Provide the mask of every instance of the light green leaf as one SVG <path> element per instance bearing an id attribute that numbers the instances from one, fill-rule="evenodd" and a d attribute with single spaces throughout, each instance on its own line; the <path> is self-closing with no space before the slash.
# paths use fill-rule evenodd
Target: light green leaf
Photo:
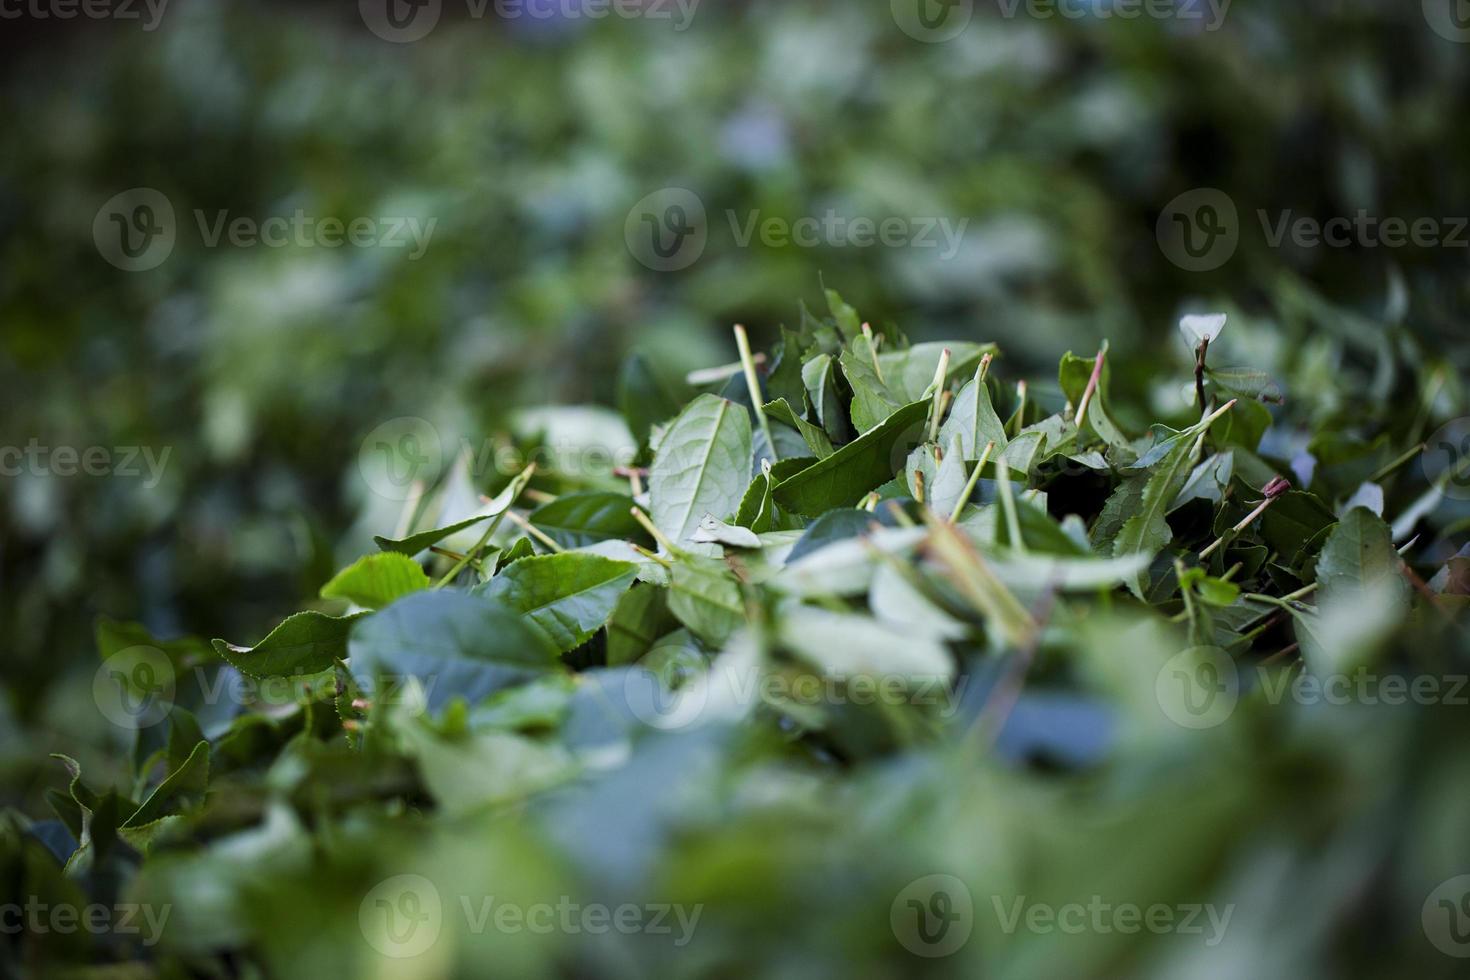
<path id="1" fill-rule="evenodd" d="M 320 589 L 322 598 L 338 598 L 347 600 L 368 609 L 382 608 L 405 595 L 430 587 L 431 581 L 417 561 L 401 553 L 389 551 L 363 557 L 338 573 Z"/>
<path id="2" fill-rule="evenodd" d="M 705 393 L 690 403 L 673 423 L 659 444 L 649 475 L 650 515 L 655 525 L 677 544 L 685 541 L 707 513 L 723 519 L 736 513 L 750 480 L 752 437 L 749 415 L 745 409 L 724 399 Z"/>

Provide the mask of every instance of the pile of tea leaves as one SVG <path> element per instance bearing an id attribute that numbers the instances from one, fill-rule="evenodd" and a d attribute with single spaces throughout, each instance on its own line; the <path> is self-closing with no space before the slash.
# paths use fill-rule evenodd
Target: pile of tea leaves
<path id="1" fill-rule="evenodd" d="M 1466 484 L 1462 458 L 1434 472 L 1424 451 L 1435 405 L 1429 369 L 1402 362 L 1392 383 L 1423 401 L 1389 406 L 1345 387 L 1326 428 L 1265 372 L 1211 361 L 1226 317 L 1187 316 L 1167 342 L 1187 345 L 1196 366 L 1154 426 L 1131 424 L 1152 406 L 1114 404 L 1108 347 L 1063 355 L 1054 380 L 1007 377 L 1005 350 L 991 342 L 910 343 L 895 326 L 872 327 L 831 291 L 824 316 L 807 311 L 760 354 L 737 326 L 730 364 L 671 381 L 636 356 L 622 369 L 618 412 L 547 408 L 514 446 L 529 464 L 481 478 L 467 464 L 410 495 L 399 523 L 263 638 L 159 638 L 130 623 L 100 622 L 98 707 L 130 717 L 132 778 L 111 786 L 60 757 L 53 815 L 5 814 L 0 854 L 9 887 L 49 905 L 140 907 L 136 930 L 26 929 L 0 942 L 16 969 L 114 964 L 115 976 L 579 976 L 1188 975 L 1246 962 L 1265 975 L 1450 969 L 1420 908 L 1442 881 L 1470 871 L 1470 770 L 1462 682 L 1470 569 L 1457 526 L 1428 523 Z M 1170 908 L 1174 927 L 1126 929 L 1102 912 L 1075 931 L 1031 911 Z M 600 456 L 543 452 L 553 427 L 608 450 Z M 638 909 L 627 930 L 584 911 Z M 566 906 L 543 930 L 522 912 Z"/>

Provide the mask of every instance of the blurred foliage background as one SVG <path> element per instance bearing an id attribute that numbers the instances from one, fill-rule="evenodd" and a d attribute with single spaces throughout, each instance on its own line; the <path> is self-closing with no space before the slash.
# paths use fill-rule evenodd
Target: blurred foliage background
<path id="1" fill-rule="evenodd" d="M 1458 377 L 1468 361 L 1466 249 L 1270 248 L 1254 212 L 1447 218 L 1470 213 L 1470 50 L 1429 30 L 1419 4 L 1381 0 L 1237 0 L 1217 32 L 1183 21 L 1006 17 L 982 1 L 969 28 L 946 43 L 921 43 L 897 28 L 887 3 L 706 0 L 682 33 L 665 21 L 471 18 L 451 3 L 429 38 L 393 45 L 369 32 L 354 5 L 173 0 L 155 31 L 116 21 L 25 20 L 0 23 L 0 413 L 4 444 L 168 448 L 163 480 L 25 474 L 0 480 L 0 652 L 4 665 L 4 793 L 16 803 L 61 780 L 38 747 L 95 760 L 117 750 L 87 699 L 97 615 L 144 622 L 156 635 L 260 636 L 396 517 L 362 485 L 357 456 L 366 433 L 399 415 L 429 418 L 450 443 L 495 432 L 515 405 L 612 403 L 618 362 L 635 349 L 671 376 L 734 359 L 728 325 L 743 321 L 764 341 L 826 282 L 874 320 L 895 320 L 912 336 L 998 341 L 1019 372 L 1112 342 L 1115 401 L 1174 399 L 1190 360 L 1173 327 L 1184 310 L 1230 309 L 1229 359 L 1270 370 L 1326 419 L 1349 410 L 1322 382 L 1392 357 L 1443 363 L 1447 414 L 1464 414 Z M 241 215 L 416 216 L 438 222 L 421 259 L 398 249 L 205 247 L 193 210 Z M 738 246 L 725 214 L 798 218 L 832 209 L 847 215 L 968 218 L 961 250 Z M 710 213 L 709 247 L 687 270 L 654 272 L 629 254 L 623 226 L 635 201 L 670 185 L 695 190 Z M 1154 235 L 1159 215 L 1178 194 L 1206 186 L 1226 191 L 1242 212 L 1241 248 L 1220 270 L 1189 273 L 1168 260 Z M 126 273 L 100 257 L 91 232 L 99 206 L 139 185 L 162 191 L 179 214 L 178 244 L 158 269 Z"/>

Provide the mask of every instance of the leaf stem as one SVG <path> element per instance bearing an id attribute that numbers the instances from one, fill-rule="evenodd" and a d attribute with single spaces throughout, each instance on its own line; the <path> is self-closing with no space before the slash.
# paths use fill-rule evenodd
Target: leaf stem
<path id="1" fill-rule="evenodd" d="M 658 544 L 671 554 L 676 554 L 680 551 L 667 536 L 655 526 L 641 508 L 635 506 L 630 509 L 630 513 Z"/>
<path id="2" fill-rule="evenodd" d="M 736 323 L 733 329 L 747 386 L 759 427 L 766 439 L 773 460 L 779 458 L 768 420 L 763 409 L 763 397 L 745 326 Z"/>
<path id="3" fill-rule="evenodd" d="M 996 463 L 999 494 L 1012 546 L 1018 554 L 1024 555 L 1028 553 L 1025 543 L 1022 537 L 1018 514 L 1010 480 L 1010 468 L 1003 456 Z"/>
<path id="4" fill-rule="evenodd" d="M 865 321 L 862 325 L 862 333 L 868 343 L 873 368 L 880 383 L 886 384 L 878 357 L 877 344 L 870 324 Z"/>
<path id="5" fill-rule="evenodd" d="M 1195 380 L 1198 405 L 1201 415 L 1207 410 L 1207 406 L 1204 383 L 1206 364 L 1206 359 L 1210 341 L 1208 337 L 1203 337 L 1196 350 Z"/>
<path id="6" fill-rule="evenodd" d="M 1417 456 L 1425 451 L 1427 443 L 1420 443 L 1386 465 L 1376 472 L 1369 478 L 1369 482 L 1378 483 L 1411 461 Z"/>
<path id="7" fill-rule="evenodd" d="M 934 379 L 932 385 L 934 392 L 931 404 L 928 434 L 928 441 L 932 443 L 936 441 L 943 410 L 942 403 L 951 355 L 950 348 L 944 348 L 939 358 Z"/>
<path id="8" fill-rule="evenodd" d="M 1084 426 L 1088 409 L 1099 385 L 1104 365 L 1106 353 L 1105 347 L 1097 353 L 1093 369 L 1078 408 L 1076 418 L 1076 425 L 1079 432 Z"/>
<path id="9" fill-rule="evenodd" d="M 980 459 L 977 463 L 949 518 L 950 523 L 955 523 L 977 487 L 983 468 L 989 460 L 995 448 L 995 441 L 989 441 L 986 446 Z"/>
<path id="10" fill-rule="evenodd" d="M 1014 432 L 1009 433 L 1013 438 L 1019 434 L 1024 426 L 1024 417 L 1027 404 L 1028 387 L 1025 380 L 1021 380 L 1017 384 L 1018 407 L 1011 421 L 1014 427 Z"/>

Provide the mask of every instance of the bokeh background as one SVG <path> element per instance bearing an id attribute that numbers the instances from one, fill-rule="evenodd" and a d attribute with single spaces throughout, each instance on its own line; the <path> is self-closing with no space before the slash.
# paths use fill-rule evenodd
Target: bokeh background
<path id="1" fill-rule="evenodd" d="M 614 403 L 619 363 L 635 350 L 667 378 L 734 360 L 729 325 L 743 321 L 761 341 L 831 285 L 873 321 L 896 321 L 913 337 L 999 341 L 1017 374 L 1111 342 L 1116 403 L 1148 405 L 1177 395 L 1157 365 L 1189 358 L 1173 327 L 1182 311 L 1231 311 L 1230 344 L 1311 402 L 1314 378 L 1337 376 L 1340 349 L 1368 364 L 1389 344 L 1441 358 L 1451 395 L 1470 356 L 1465 330 L 1470 248 L 1272 247 L 1255 213 L 1449 219 L 1470 213 L 1470 45 L 1420 0 L 1235 0 L 1215 30 L 1210 6 L 1182 0 L 1176 18 L 1121 20 L 1108 2 L 1071 4 L 1078 17 L 1007 16 L 997 0 L 978 0 L 963 30 L 941 42 L 914 37 L 888 2 L 702 0 L 684 30 L 661 18 L 570 18 L 531 0 L 517 17 L 446 1 L 427 37 L 394 44 L 369 29 L 368 4 L 171 0 L 156 22 L 27 14 L 0 24 L 0 441 L 8 446 L 145 447 L 167 455 L 161 479 L 24 472 L 0 479 L 0 782 L 7 802 L 30 805 L 63 777 L 44 753 L 63 749 L 104 768 L 119 746 L 88 701 L 98 615 L 144 623 L 155 635 L 262 636 L 393 519 L 358 476 L 364 437 L 398 416 L 428 418 L 449 443 L 496 433 L 518 405 Z M 426 248 L 207 245 L 193 214 L 389 218 L 436 222 Z M 795 219 L 827 214 L 966 222 L 958 249 L 740 244 L 727 216 Z M 138 187 L 159 191 L 177 214 L 175 246 L 156 268 L 126 272 L 99 249 L 93 223 L 114 195 Z M 708 213 L 707 245 L 687 267 L 662 272 L 641 262 L 626 233 L 638 201 L 671 186 L 694 192 Z M 1206 187 L 1223 191 L 1238 208 L 1238 248 L 1219 268 L 1192 272 L 1160 246 L 1158 223 L 1179 196 Z"/>

